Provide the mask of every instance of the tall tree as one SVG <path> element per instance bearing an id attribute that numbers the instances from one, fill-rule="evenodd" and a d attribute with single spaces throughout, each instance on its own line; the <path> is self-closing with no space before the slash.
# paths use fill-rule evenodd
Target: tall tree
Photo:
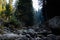
<path id="1" fill-rule="evenodd" d="M 17 8 L 18 14 L 17 15 L 19 20 L 25 23 L 25 25 L 29 26 L 33 25 L 33 15 L 32 10 L 33 12 L 32 7 L 32 0 L 18 0 L 18 3 Z"/>

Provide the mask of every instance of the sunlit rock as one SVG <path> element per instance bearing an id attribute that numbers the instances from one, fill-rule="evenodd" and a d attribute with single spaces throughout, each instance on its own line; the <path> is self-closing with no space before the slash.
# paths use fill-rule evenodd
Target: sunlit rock
<path id="1" fill-rule="evenodd" d="M 41 40 L 41 38 L 40 37 L 36 37 L 36 40 Z"/>
<path id="2" fill-rule="evenodd" d="M 28 33 L 30 33 L 34 34 L 36 32 L 32 29 L 28 29 Z"/>
<path id="3" fill-rule="evenodd" d="M 9 33 L 5 34 L 3 34 L 2 37 L 4 39 L 14 39 L 19 37 L 17 34 Z"/>

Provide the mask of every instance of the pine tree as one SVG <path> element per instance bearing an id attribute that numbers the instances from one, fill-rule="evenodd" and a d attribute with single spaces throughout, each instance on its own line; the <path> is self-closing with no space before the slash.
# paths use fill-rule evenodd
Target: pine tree
<path id="1" fill-rule="evenodd" d="M 18 19 L 25 23 L 26 25 L 31 26 L 33 23 L 33 19 L 32 6 L 32 0 L 18 0 L 18 1 L 17 5 L 18 3 L 17 8 L 18 14 L 17 15 Z"/>
<path id="2" fill-rule="evenodd" d="M 13 9 L 12 2 L 13 1 L 9 0 L 9 2 L 10 3 L 6 4 L 6 9 L 5 13 L 7 20 L 8 21 L 9 21 L 11 16 L 12 16 L 12 11 Z"/>

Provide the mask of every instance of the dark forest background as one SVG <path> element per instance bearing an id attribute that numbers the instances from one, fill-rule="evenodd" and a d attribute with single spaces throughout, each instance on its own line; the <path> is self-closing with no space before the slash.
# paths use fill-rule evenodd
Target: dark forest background
<path id="1" fill-rule="evenodd" d="M 5 3 L 7 2 L 3 0 L 2 2 L 1 0 L 1 4 L 2 6 L 0 8 L 1 9 L 0 12 L 0 18 L 2 22 L 3 20 L 3 25 L 1 26 L 10 26 L 11 25 L 18 28 L 18 27 L 27 26 L 33 26 L 34 25 L 33 14 L 34 16 L 33 11 L 32 4 L 32 0 L 25 0 L 27 1 L 23 0 L 18 0 L 15 5 L 16 8 L 13 8 L 11 2 L 12 4 L 12 0 L 9 1 L 9 4 Z M 60 13 L 59 9 L 60 11 L 59 1 L 53 0 L 43 0 L 43 6 L 42 13 L 44 18 L 44 22 L 43 23 L 48 20 L 56 16 L 60 16 L 59 12 Z M 3 2 L 4 2 L 4 3 L 3 4 Z"/>
<path id="2" fill-rule="evenodd" d="M 59 0 L 46 0 L 47 2 L 46 6 L 44 2 L 44 9 L 43 10 L 44 13 L 43 13 L 45 15 L 45 17 L 48 17 L 46 19 L 51 19 L 52 17 L 54 17 L 54 16 L 60 16 L 60 11 L 59 11 L 60 10 L 60 5 L 59 5 L 60 3 L 59 3 Z M 45 0 L 44 0 L 45 1 Z M 46 16 L 47 15 L 47 16 Z"/>

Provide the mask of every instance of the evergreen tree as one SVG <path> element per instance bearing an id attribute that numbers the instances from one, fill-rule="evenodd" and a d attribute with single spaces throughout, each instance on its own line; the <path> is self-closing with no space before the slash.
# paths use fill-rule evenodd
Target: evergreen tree
<path id="1" fill-rule="evenodd" d="M 33 25 L 33 15 L 32 10 L 33 12 L 32 7 L 32 0 L 18 0 L 18 1 L 17 5 L 18 3 L 17 8 L 17 12 L 19 13 L 16 14 L 18 19 L 23 22 L 25 23 L 25 25 L 29 26 Z"/>

